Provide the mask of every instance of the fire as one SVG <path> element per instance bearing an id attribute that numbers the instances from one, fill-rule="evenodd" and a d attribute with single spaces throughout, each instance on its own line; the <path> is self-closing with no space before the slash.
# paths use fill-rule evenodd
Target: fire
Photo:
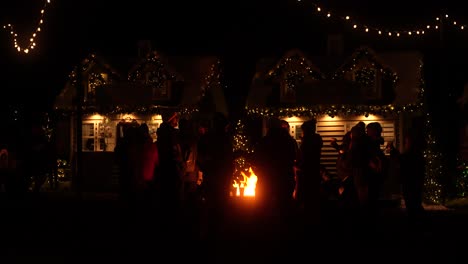
<path id="1" fill-rule="evenodd" d="M 235 196 L 241 196 L 241 190 L 243 190 L 242 196 L 245 196 L 254 197 L 255 195 L 256 186 L 258 178 L 255 174 L 252 168 L 250 166 L 249 171 L 249 176 L 247 175 L 243 172 L 241 172 L 242 177 L 243 175 L 243 180 L 238 182 L 236 181 L 234 182 L 233 187 L 235 188 L 236 192 Z"/>

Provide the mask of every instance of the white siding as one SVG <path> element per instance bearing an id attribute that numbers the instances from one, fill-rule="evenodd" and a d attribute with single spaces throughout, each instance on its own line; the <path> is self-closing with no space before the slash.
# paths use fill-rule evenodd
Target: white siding
<path id="1" fill-rule="evenodd" d="M 336 173 L 336 162 L 338 155 L 337 151 L 330 144 L 332 138 L 336 138 L 338 144 L 341 144 L 343 136 L 359 121 L 363 121 L 366 125 L 371 122 L 379 122 L 383 129 L 382 135 L 384 139 L 385 143 L 394 141 L 396 136 L 395 125 L 395 120 L 391 119 L 385 119 L 379 116 L 371 115 L 367 117 L 363 116 L 337 117 L 332 118 L 328 116 L 324 116 L 317 118 L 317 133 L 321 135 L 324 143 L 322 150 L 321 162 L 326 168 L 330 174 L 335 175 Z M 289 122 L 291 128 L 290 133 L 298 142 L 300 145 L 300 138 L 302 134 L 300 127 L 304 121 L 308 120 L 308 118 L 303 118 L 294 117 L 284 119 Z M 381 146 L 385 150 L 385 144 Z"/>

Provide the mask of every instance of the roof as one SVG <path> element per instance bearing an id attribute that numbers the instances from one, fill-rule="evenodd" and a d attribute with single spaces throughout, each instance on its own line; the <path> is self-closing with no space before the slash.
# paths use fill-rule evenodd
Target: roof
<path id="1" fill-rule="evenodd" d="M 157 57 L 165 71 L 176 76 L 172 81 L 172 90 L 175 100 L 159 101 L 155 103 L 163 105 L 195 106 L 209 93 L 211 99 L 215 101 L 214 106 L 216 111 L 222 112 L 227 114 L 227 106 L 219 77 L 220 73 L 220 67 L 218 58 L 214 56 L 165 56 L 155 52 L 150 52 Z M 110 60 L 118 69 L 120 78 L 116 81 L 101 86 L 96 89 L 96 102 L 97 106 L 106 107 L 111 107 L 121 105 L 144 106 L 154 104 L 152 86 L 127 78 L 133 73 L 137 71 L 144 71 L 144 64 L 150 62 L 147 58 L 144 59 L 136 57 L 114 56 Z M 72 103 L 76 93 L 72 81 L 68 81 L 61 93 L 57 97 L 54 107 L 60 109 L 72 109 Z M 116 68 L 112 67 L 112 72 L 117 72 Z M 99 56 L 99 62 L 104 60 Z M 103 65 L 109 65 L 106 61 Z M 98 56 L 93 56 L 94 60 Z"/>
<path id="2" fill-rule="evenodd" d="M 284 71 L 284 66 L 286 66 L 288 62 L 293 62 L 291 61 L 295 58 L 299 59 L 299 62 L 304 69 L 309 69 L 309 70 L 314 72 L 318 75 L 323 75 L 321 71 L 309 58 L 305 53 L 298 49 L 293 49 L 288 51 L 283 55 L 281 59 L 276 62 L 275 66 L 270 69 L 268 73 L 271 76 L 277 76 L 283 69 Z"/>
<path id="3" fill-rule="evenodd" d="M 355 60 L 364 58 L 373 62 L 378 68 L 388 70 L 397 75 L 398 79 L 391 97 L 392 101 L 388 102 L 385 99 L 381 104 L 386 104 L 391 103 L 397 105 L 403 105 L 417 102 L 421 94 L 422 73 L 420 69 L 422 64 L 422 55 L 416 51 L 405 51 L 377 53 L 366 47 L 362 47 L 346 59 L 339 61 L 336 57 L 318 56 L 309 56 L 310 59 L 313 64 L 327 67 L 327 70 L 322 72 L 334 73 L 348 70 L 347 66 Z M 363 99 L 358 90 L 352 83 L 347 82 L 339 76 L 334 79 L 329 77 L 324 80 L 316 81 L 306 81 L 296 87 L 296 105 L 302 105 L 333 104 L 367 104 L 370 102 Z M 277 84 L 272 83 L 268 81 L 268 74 L 265 69 L 272 65 L 276 65 L 280 59 L 273 63 L 274 58 L 261 58 L 257 64 L 257 71 L 252 80 L 246 104 L 249 108 L 256 108 L 269 107 L 268 103 Z M 363 58 L 357 55 L 365 55 Z"/>

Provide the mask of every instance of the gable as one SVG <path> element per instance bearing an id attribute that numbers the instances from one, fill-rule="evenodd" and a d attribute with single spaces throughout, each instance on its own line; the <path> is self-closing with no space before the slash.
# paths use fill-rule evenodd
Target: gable
<path id="1" fill-rule="evenodd" d="M 115 70 L 107 63 L 104 60 L 101 56 L 92 53 L 83 59 L 80 65 L 74 67 L 69 75 L 69 79 L 60 93 L 55 99 L 54 106 L 55 109 L 71 109 L 73 106 L 73 101 L 76 96 L 76 90 L 78 79 L 78 73 L 81 73 L 81 84 L 80 86 L 83 90 L 84 100 L 88 102 L 94 100 L 94 96 L 95 92 L 98 87 L 110 84 L 114 80 L 119 79 L 119 76 Z"/>
<path id="2" fill-rule="evenodd" d="M 325 77 L 321 72 L 318 67 L 313 64 L 306 56 L 302 51 L 295 49 L 287 52 L 285 54 L 275 65 L 268 73 L 268 76 L 273 79 L 279 80 L 284 80 L 288 78 L 294 78 L 298 80 L 313 79 L 322 79 Z"/>
<path id="3" fill-rule="evenodd" d="M 261 71 L 270 60 L 260 60 L 257 72 L 253 78 L 246 105 L 250 108 L 305 106 L 328 104 L 347 105 L 384 105 L 407 106 L 411 105 L 415 107 L 421 104 L 419 100 L 422 96 L 422 76 L 421 72 L 422 58 L 421 53 L 414 51 L 403 51 L 379 53 L 378 57 L 372 50 L 363 48 L 357 51 L 338 67 L 329 78 L 311 81 L 304 81 L 296 85 L 296 100 L 284 103 L 279 100 L 280 94 L 279 81 L 274 82 L 269 79 L 269 75 Z M 363 88 L 363 84 L 366 80 L 370 80 L 369 84 L 376 81 L 381 89 L 378 96 L 369 96 Z M 354 75 L 354 80 L 345 78 L 345 73 Z M 326 64 L 328 58 L 323 56 L 322 61 Z M 377 73 L 380 80 L 374 80 Z M 278 75 L 277 79 L 285 78 Z M 331 57 L 333 63 L 336 58 Z M 373 76 L 372 81 L 368 76 Z M 276 98 L 272 103 L 271 98 Z M 355 76 L 359 76 L 357 82 Z"/>
<path id="4" fill-rule="evenodd" d="M 153 83 L 165 81 L 170 80 L 176 80 L 181 79 L 180 75 L 178 74 L 168 66 L 167 59 L 163 58 L 158 52 L 154 51 L 149 53 L 146 57 L 135 64 L 130 70 L 128 74 L 128 80 L 135 82 L 148 82 Z"/>
<path id="5" fill-rule="evenodd" d="M 362 47 L 355 51 L 350 58 L 343 63 L 335 72 L 332 78 L 335 80 L 343 80 L 351 83 L 355 88 L 359 90 L 359 94 L 369 102 L 392 103 L 395 99 L 395 87 L 398 80 L 398 77 L 394 70 L 383 63 L 381 59 L 377 57 L 376 53 L 372 50 L 366 47 Z"/>

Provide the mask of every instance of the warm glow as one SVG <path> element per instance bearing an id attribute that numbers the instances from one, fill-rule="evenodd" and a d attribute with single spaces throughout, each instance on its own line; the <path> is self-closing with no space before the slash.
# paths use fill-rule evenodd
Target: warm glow
<path id="1" fill-rule="evenodd" d="M 38 26 L 35 31 L 32 35 L 33 36 L 29 39 L 29 43 L 24 43 L 23 45 L 19 45 L 17 39 L 18 35 L 19 34 L 15 33 L 14 26 L 10 23 L 6 25 L 3 26 L 4 29 L 8 30 L 13 37 L 12 40 L 13 43 L 18 52 L 22 51 L 27 54 L 28 53 L 33 49 L 33 46 L 35 46 L 34 42 L 37 35 L 36 33 L 41 31 L 41 27 L 38 27 L 44 23 L 45 9 L 50 3 L 50 0 L 47 0 L 44 4 L 44 8 L 40 10 L 40 17 L 38 21 Z"/>
<path id="2" fill-rule="evenodd" d="M 333 117 L 328 115 L 324 115 L 316 120 L 325 122 L 330 121 L 338 121 L 342 120 L 342 118 L 338 116 L 333 116 Z"/>
<path id="3" fill-rule="evenodd" d="M 366 115 L 363 115 L 358 117 L 358 120 L 363 121 L 374 121 L 380 119 L 378 116 L 370 114 Z"/>
<path id="4" fill-rule="evenodd" d="M 288 117 L 283 119 L 289 123 L 302 122 L 304 122 L 306 120 L 308 120 L 300 117 L 294 116 L 292 117 Z"/>
<path id="5" fill-rule="evenodd" d="M 135 115 L 131 114 L 122 114 L 121 117 L 121 119 L 126 120 L 124 121 L 130 122 L 130 121 L 138 119 Z"/>
<path id="6" fill-rule="evenodd" d="M 87 119 L 92 120 L 102 120 L 104 117 L 99 114 L 92 114 L 94 115 L 90 115 Z"/>
<path id="7" fill-rule="evenodd" d="M 158 114 L 159 115 L 153 115 L 151 118 L 151 122 L 156 123 L 162 123 L 162 115 Z"/>
<path id="8" fill-rule="evenodd" d="M 243 196 L 254 197 L 255 197 L 256 186 L 258 178 L 255 174 L 252 168 L 250 166 L 249 170 L 249 174 L 251 175 L 248 175 L 243 172 L 241 172 L 242 177 L 243 175 L 243 180 L 239 182 L 235 181 L 233 184 L 233 186 L 236 191 L 235 197 L 236 196 L 241 196 L 241 190 L 243 190 Z"/>

